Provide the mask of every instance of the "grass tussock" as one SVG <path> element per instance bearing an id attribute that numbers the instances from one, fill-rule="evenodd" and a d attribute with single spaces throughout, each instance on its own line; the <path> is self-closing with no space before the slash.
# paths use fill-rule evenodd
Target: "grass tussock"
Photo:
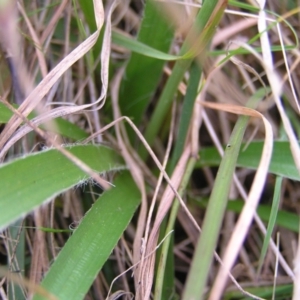
<path id="1" fill-rule="evenodd" d="M 80 1 L 48 1 L 0 2 L 0 176 L 1 180 L 0 201 L 0 276 L 0 298 L 7 299 L 241 299 L 299 299 L 299 250 L 297 239 L 299 228 L 298 182 L 300 177 L 299 120 L 298 22 L 300 10 L 296 1 L 246 1 L 208 0 L 203 3 L 187 1 Z"/>

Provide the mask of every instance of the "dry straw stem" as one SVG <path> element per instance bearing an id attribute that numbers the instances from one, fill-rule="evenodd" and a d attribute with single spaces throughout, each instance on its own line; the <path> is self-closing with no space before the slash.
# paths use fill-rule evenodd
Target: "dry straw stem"
<path id="1" fill-rule="evenodd" d="M 32 40 L 35 46 L 36 54 L 37 58 L 38 58 L 40 70 L 43 77 L 43 78 L 46 77 L 47 73 L 48 73 L 47 69 L 47 65 L 46 60 L 43 54 L 42 49 L 42 44 L 37 35 L 24 9 L 18 1 L 18 8 L 22 16 L 23 17 L 30 32 Z"/>
<path id="2" fill-rule="evenodd" d="M 191 219 L 198 230 L 200 229 L 188 210 L 185 205 L 177 191 L 178 188 L 184 175 L 185 169 L 189 159 L 191 155 L 191 149 L 190 145 L 187 145 L 174 171 L 170 180 L 168 180 L 168 185 L 163 195 L 158 208 L 156 218 L 153 225 L 148 241 L 146 248 L 145 255 L 146 256 L 151 253 L 156 246 L 157 245 L 159 229 L 162 221 L 164 218 L 174 200 L 174 189 L 175 189 L 177 198 L 180 200 L 182 206 L 188 214 Z M 151 292 L 152 285 L 154 273 L 155 254 L 152 254 L 145 262 L 141 267 L 141 270 L 139 275 L 140 289 L 140 295 L 142 295 L 141 299 L 149 299 Z M 167 178 L 165 173 L 161 168 L 160 171 L 164 173 L 164 177 Z"/>
<path id="3" fill-rule="evenodd" d="M 49 300 L 58 300 L 57 298 L 42 287 L 41 286 L 36 284 L 31 281 L 24 278 L 25 277 L 18 276 L 18 274 L 15 274 L 7 270 L 2 267 L 0 267 L 0 277 L 6 277 L 6 279 L 14 283 L 27 288 L 29 292 L 37 294 L 42 296 Z"/>
<path id="4" fill-rule="evenodd" d="M 28 94 L 32 89 L 32 85 L 31 78 L 28 74 L 23 61 L 24 59 L 21 53 L 20 40 L 20 35 L 17 28 L 17 21 L 18 17 L 17 12 L 17 1 L 12 1 L 9 3 L 3 3 L 0 12 L 0 42 L 1 46 L 7 57 L 10 68 L 13 85 L 14 92 L 15 96 L 15 102 L 19 104 L 23 101 L 24 95 L 28 95 Z"/>
<path id="5" fill-rule="evenodd" d="M 145 185 L 142 171 L 141 170 L 128 150 L 128 147 L 124 141 L 121 132 L 120 124 L 116 123 L 115 129 L 119 146 L 126 163 L 129 168 L 134 180 L 139 188 L 142 196 L 140 209 L 137 227 L 134 241 L 133 252 L 133 262 L 136 263 L 140 260 L 141 243 L 144 231 L 146 218 L 147 218 L 147 199 Z M 120 84 L 123 74 L 123 69 L 116 74 L 114 82 L 113 80 L 112 84 L 111 95 L 112 98 L 114 117 L 115 120 L 120 119 L 121 115 L 120 110 L 118 103 L 118 95 Z M 137 290 L 139 285 L 137 276 L 135 276 L 135 285 Z M 124 127 L 122 131 L 124 135 L 125 133 Z M 125 137 L 127 140 L 129 138 Z"/>
<path id="6" fill-rule="evenodd" d="M 91 49 L 97 40 L 104 21 L 104 13 L 103 6 L 101 1 L 93 0 L 97 27 L 97 31 L 74 50 L 44 78 L 40 84 L 31 92 L 17 111 L 5 101 L 2 101 L 15 113 L 7 124 L 0 137 L 0 148 L 2 148 L 0 157 L 3 158 L 10 147 L 28 131 L 23 130 L 20 134 L 15 135 L 13 139 L 10 139 L 15 129 L 24 121 L 27 126 L 27 130 L 30 128 L 33 129 L 63 154 L 94 179 L 105 189 L 109 189 L 111 186 L 90 168 L 58 144 L 55 140 L 51 138 L 36 126 L 35 121 L 31 122 L 26 119 L 27 115 L 36 107 L 53 85 L 68 68 L 88 51 Z M 111 15 L 115 5 L 114 1 L 109 10 L 106 30 L 104 36 L 103 47 L 101 55 L 102 69 L 101 68 L 102 90 L 98 103 L 104 99 L 107 91 L 108 81 L 108 69 L 110 48 L 111 26 Z M 69 107 L 57 109 L 59 112 L 57 116 L 75 112 L 81 110 L 90 106 L 91 105 L 82 105 L 82 106 L 70 108 Z M 49 118 L 49 114 L 46 114 L 45 118 Z"/>
<path id="7" fill-rule="evenodd" d="M 260 6 L 259 18 L 258 23 L 258 30 L 261 35 L 260 37 L 262 48 L 262 52 L 264 64 L 264 68 L 270 84 L 275 102 L 281 118 L 285 130 L 287 135 L 290 142 L 291 151 L 294 158 L 295 163 L 299 172 L 300 172 L 300 150 L 298 142 L 291 125 L 289 120 L 282 105 L 280 97 L 281 91 L 281 82 L 276 72 L 275 72 L 273 63 L 270 43 L 268 34 L 267 29 L 266 19 L 266 14 L 264 10 L 265 1 L 258 1 Z M 284 48 L 284 45 L 281 46 Z"/>
<path id="8" fill-rule="evenodd" d="M 58 144 L 56 140 L 52 138 L 42 130 L 34 125 L 30 120 L 26 119 L 22 114 L 6 101 L 4 100 L 0 100 L 11 110 L 23 121 L 29 125 L 34 131 L 51 144 L 60 152 L 76 165 L 82 170 L 95 180 L 102 188 L 106 190 L 110 188 L 111 186 L 112 185 L 99 176 L 99 174 L 95 172 L 87 165 L 79 159 L 74 155 L 64 148 L 59 144 Z"/>
<path id="9" fill-rule="evenodd" d="M 104 11 L 102 1 L 98 0 L 93 0 L 95 16 L 97 28 L 96 32 L 94 33 L 76 48 L 66 57 L 52 70 L 47 75 L 33 91 L 28 96 L 19 108 L 19 112 L 26 116 L 37 106 L 64 72 L 93 47 L 99 37 L 100 31 L 104 23 Z M 111 24 L 110 19 L 114 5 L 112 5 L 108 13 L 107 20 L 107 24 L 104 37 L 101 55 L 101 69 L 102 89 L 101 94 L 97 102 L 98 103 L 105 99 L 108 83 L 108 69 L 110 48 Z M 2 149 L 5 144 L 10 138 L 19 125 L 23 122 L 15 114 L 9 121 L 0 136 L 0 148 Z M 80 111 L 89 107 L 95 104 L 88 104 L 74 107 L 61 107 L 52 111 L 52 116 L 54 111 L 57 112 L 56 117 Z M 5 154 L 2 150 L 1 157 Z"/>
<path id="10" fill-rule="evenodd" d="M 141 189 L 142 197 L 142 204 L 140 212 L 134 244 L 134 263 L 141 261 L 138 272 L 138 276 L 135 276 L 135 280 L 137 295 L 136 294 L 137 299 L 146 299 L 150 296 L 153 279 L 154 263 L 154 250 L 157 246 L 158 231 L 162 221 L 169 209 L 174 198 L 174 193 L 179 199 L 184 208 L 195 225 L 199 230 L 199 227 L 196 222 L 188 211 L 183 201 L 177 191 L 177 189 L 180 183 L 185 170 L 186 165 L 191 153 L 190 147 L 187 147 L 179 162 L 171 179 L 169 178 L 161 164 L 138 130 L 129 119 L 125 117 L 140 138 L 155 162 L 164 178 L 166 179 L 169 185 L 166 190 L 159 206 L 157 215 L 147 244 L 146 245 L 147 249 L 142 249 L 141 246 L 142 237 L 144 233 L 145 223 L 147 216 L 147 207 L 144 183 L 142 173 L 138 166 L 127 149 L 128 146 L 125 144 L 121 135 L 119 127 L 116 125 L 116 131 L 119 144 L 124 158 L 130 170 L 137 185 Z M 112 85 L 112 97 L 114 112 L 114 116 L 116 120 L 121 120 L 119 109 L 117 102 L 117 94 L 122 73 L 120 71 Z M 149 238 L 145 235 L 146 241 Z M 145 261 L 144 258 L 150 256 Z"/>
<path id="11" fill-rule="evenodd" d="M 300 235 L 298 235 L 298 247 L 294 262 L 294 268 L 295 276 L 294 281 L 293 298 L 291 299 L 296 300 L 300 299 L 300 283 L 299 285 L 300 279 Z"/>
<path id="12" fill-rule="evenodd" d="M 175 196 L 179 200 L 182 207 L 188 216 L 194 226 L 195 226 L 199 232 L 200 230 L 199 226 L 187 208 L 182 198 L 177 191 L 177 189 L 181 181 L 186 165 L 191 154 L 191 147 L 187 145 L 184 152 L 181 157 L 173 174 L 171 179 L 165 171 L 162 165 L 149 145 L 139 130 L 133 122 L 127 116 L 122 116 L 104 127 L 98 132 L 92 135 L 95 136 L 99 134 L 123 120 L 127 121 L 131 127 L 135 132 L 143 144 L 158 168 L 163 175 L 168 185 L 167 189 L 165 191 L 159 206 L 157 216 L 150 235 L 145 256 L 148 265 L 149 264 L 147 256 L 154 264 L 153 257 L 153 251 L 157 245 L 157 234 L 161 223 L 164 217 L 168 211 L 170 207 Z M 140 291 L 138 296 L 146 295 L 144 291 L 146 286 L 150 294 L 151 292 L 152 282 L 153 278 L 149 278 L 150 282 L 144 277 L 152 270 L 147 267 L 143 267 L 143 283 L 140 279 L 139 284 L 139 288 L 144 290 Z M 137 172 L 139 175 L 139 171 L 136 170 L 133 172 Z M 145 297 L 144 299 L 149 299 Z M 133 175 L 134 178 L 136 175 Z M 130 160 L 133 158 L 129 158 Z"/>
<path id="13" fill-rule="evenodd" d="M 95 15 L 97 26 L 97 31 L 82 43 L 58 64 L 41 82 L 25 100 L 19 108 L 19 112 L 26 116 L 35 108 L 50 89 L 65 71 L 80 58 L 91 49 L 97 40 L 104 21 L 104 14 L 102 2 L 94 0 L 94 11 L 99 13 Z M 101 54 L 101 74 L 102 86 L 101 95 L 95 103 L 76 106 L 61 106 L 39 116 L 32 120 L 32 124 L 37 126 L 40 124 L 52 119 L 70 114 L 81 111 L 97 104 L 100 105 L 95 109 L 99 109 L 104 105 L 104 101 L 106 96 L 108 84 L 108 76 L 109 62 L 111 43 L 111 16 L 117 2 L 115 0 L 110 7 L 108 12 Z M 16 128 L 20 125 L 22 121 L 18 117 L 14 115 L 9 121 L 0 136 L 0 158 L 2 160 L 8 150 L 13 144 L 27 133 L 33 129 L 26 124 L 15 132 Z"/>
<path id="14" fill-rule="evenodd" d="M 299 64 L 300 60 L 300 52 L 298 48 L 290 50 L 296 56 L 296 60 L 293 62 L 291 66 L 290 67 L 288 61 L 284 47 L 282 47 L 282 52 L 286 68 L 287 73 L 284 76 L 282 80 L 282 86 L 288 78 L 291 89 L 294 100 L 294 102 L 298 110 L 298 113 L 300 113 L 300 109 L 298 97 L 297 97 L 294 86 L 291 76 L 291 74 L 296 68 Z M 293 44 L 292 43 L 288 37 L 282 35 L 279 21 L 276 25 L 277 25 L 277 29 L 280 42 L 281 45 L 284 45 L 284 42 L 289 44 Z M 300 7 L 298 7 L 280 17 L 280 21 L 285 19 L 295 14 L 300 12 Z"/>

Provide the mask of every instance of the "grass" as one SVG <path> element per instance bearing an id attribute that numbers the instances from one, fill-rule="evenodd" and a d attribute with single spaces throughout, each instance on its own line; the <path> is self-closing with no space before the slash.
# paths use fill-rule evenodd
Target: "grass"
<path id="1" fill-rule="evenodd" d="M 0 223 L 1 299 L 153 299 L 299 299 L 297 239 L 299 232 L 298 200 L 299 160 L 298 51 L 297 24 L 300 10 L 295 1 L 280 2 L 268 1 L 204 1 L 203 6 L 192 2 L 152 1 L 105 1 L 85 1 L 33 2 L 18 5 L 18 16 L 5 0 L 0 6 L 0 20 L 6 30 L 0 32 L 0 161 Z"/>

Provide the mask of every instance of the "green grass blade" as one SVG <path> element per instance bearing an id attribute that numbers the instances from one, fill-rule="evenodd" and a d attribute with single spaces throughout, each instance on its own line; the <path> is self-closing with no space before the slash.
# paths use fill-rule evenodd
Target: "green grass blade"
<path id="1" fill-rule="evenodd" d="M 142 21 L 140 30 L 135 45 L 139 45 L 143 54 L 135 53 L 132 54 L 125 71 L 124 77 L 121 84 L 119 98 L 120 107 L 123 114 L 132 118 L 135 124 L 139 125 L 147 107 L 155 92 L 162 75 L 163 67 L 165 63 L 163 60 L 159 60 L 156 58 L 164 59 L 168 59 L 168 55 L 161 56 L 156 50 L 155 58 L 144 56 L 151 53 L 154 54 L 153 50 L 146 49 L 150 46 L 160 51 L 168 52 L 170 46 L 173 39 L 173 29 L 170 23 L 164 19 L 153 1 L 147 1 L 144 10 L 144 17 Z M 114 42 L 117 37 L 121 38 L 122 36 L 114 32 L 113 37 Z M 140 47 L 143 42 L 144 47 Z M 122 42 L 125 42 L 124 37 Z"/>
<path id="2" fill-rule="evenodd" d="M 245 290 L 255 296 L 260 297 L 264 299 L 272 299 L 273 293 L 273 286 L 256 286 L 258 287 L 253 287 L 245 288 Z M 276 285 L 275 297 L 276 300 L 280 300 L 291 299 L 292 291 L 293 291 L 293 287 L 292 283 L 287 285 Z M 234 299 L 239 300 L 253 300 L 253 298 L 243 296 L 239 290 L 235 291 L 229 292 L 226 292 L 223 299 L 226 300 L 230 300 Z"/>
<path id="3" fill-rule="evenodd" d="M 180 51 L 180 55 L 190 54 L 202 56 L 203 57 L 206 49 L 220 20 L 227 3 L 227 1 L 222 1 L 212 0 L 210 1 L 205 1 L 197 16 L 188 36 L 187 37 Z M 189 68 L 192 62 L 193 58 L 188 58 L 188 59 L 176 61 L 174 68 L 159 99 L 145 133 L 145 137 L 149 144 L 152 145 L 171 106 L 174 96 L 177 91 L 178 86 L 188 68 Z M 191 41 L 195 41 L 195 36 L 199 38 L 194 45 L 189 44 Z M 142 157 L 146 157 L 146 151 L 141 153 Z M 198 51 L 200 52 L 193 52 Z"/>
<path id="4" fill-rule="evenodd" d="M 300 181 L 300 177 L 295 165 L 290 149 L 290 145 L 289 142 L 283 141 L 275 141 L 273 151 L 271 162 L 269 168 L 269 172 L 274 174 L 294 180 Z M 261 154 L 263 146 L 263 141 L 256 141 L 250 143 L 244 151 L 240 150 L 239 157 L 237 162 L 237 166 L 244 167 L 252 169 L 257 169 L 259 161 L 259 155 Z M 205 166 L 217 166 L 220 164 L 221 160 L 220 156 L 216 148 L 212 147 L 204 148 L 199 152 L 200 158 L 195 167 L 199 168 Z"/>
<path id="5" fill-rule="evenodd" d="M 176 142 L 172 156 L 170 166 L 170 170 L 173 171 L 177 162 L 181 155 L 183 150 L 191 120 L 195 101 L 197 96 L 199 84 L 202 72 L 197 64 L 193 64 L 191 68 L 190 79 L 188 84 L 187 89 L 182 108 L 182 112 L 180 117 L 179 124 L 178 134 Z"/>
<path id="6" fill-rule="evenodd" d="M 1 166 L 0 171 L 1 184 L 0 195 L 0 231 L 8 225 L 31 211 L 43 203 L 88 178 L 86 174 L 68 159 L 55 149 L 29 155 L 23 158 L 20 158 Z M 82 146 L 67 147 L 68 150 L 88 165 L 94 170 L 100 173 L 124 168 L 121 158 L 113 150 L 103 146 L 86 145 Z"/>
<path id="7" fill-rule="evenodd" d="M 266 235 L 265 236 L 261 253 L 259 261 L 258 272 L 256 273 L 260 274 L 263 263 L 263 261 L 267 252 L 272 233 L 275 226 L 279 207 L 281 193 L 282 179 L 284 178 L 276 176 L 276 179 L 274 193 L 273 197 L 271 213 L 270 212 L 269 218 Z"/>
<path id="8" fill-rule="evenodd" d="M 296 233 L 300 232 L 299 231 L 299 229 L 300 217 L 295 213 L 288 212 L 286 211 L 280 210 L 277 212 L 276 225 L 280 226 L 288 230 L 290 230 Z M 271 210 L 272 208 L 269 206 L 260 204 L 257 208 L 257 213 L 258 215 L 263 221 L 268 222 L 270 218 Z M 232 201 L 228 201 L 227 207 L 226 209 L 233 212 L 240 213 L 241 212 L 244 205 L 244 201 L 242 200 L 230 200 Z M 195 200 L 195 204 L 196 204 L 204 208 L 208 207 L 207 206 L 207 199 L 202 199 L 201 201 L 197 200 Z"/>
<path id="9" fill-rule="evenodd" d="M 154 62 L 156 62 L 156 60 L 162 60 L 171 61 L 180 59 L 184 59 L 180 56 L 172 55 L 161 51 L 156 48 L 153 47 L 155 46 L 150 46 L 144 42 L 139 41 L 125 35 L 119 32 L 113 30 L 112 35 L 112 42 L 117 45 L 125 48 L 132 51 L 133 52 L 142 56 L 146 56 L 150 58 L 155 58 Z M 156 24 L 152 23 L 152 26 Z M 152 71 L 152 67 L 151 65 L 151 69 Z M 152 41 L 152 36 L 151 39 Z"/>
<path id="10" fill-rule="evenodd" d="M 140 202 L 140 194 L 134 182 L 128 172 L 124 172 L 117 177 L 114 183 L 116 187 L 107 191 L 101 196 L 87 213 L 80 224 L 61 251 L 46 276 L 41 285 L 52 294 L 56 296 L 61 300 L 75 300 L 83 299 L 98 273 L 108 258 L 131 219 L 136 209 Z M 34 300 L 45 299 L 40 296 L 34 296 Z"/>
<path id="11" fill-rule="evenodd" d="M 88 137 L 89 136 L 87 132 L 79 127 L 75 124 L 68 121 L 62 118 L 58 118 L 52 121 L 53 123 L 54 121 L 55 126 L 52 130 L 64 137 L 71 139 L 75 141 L 80 141 Z M 39 127 L 43 128 L 47 128 L 44 124 Z M 51 128 L 52 129 L 53 125 Z"/>
<path id="12" fill-rule="evenodd" d="M 203 299 L 206 284 L 213 256 L 216 246 L 224 214 L 226 209 L 229 192 L 239 152 L 243 137 L 249 118 L 246 116 L 240 116 L 234 128 L 230 138 L 229 143 L 225 150 L 224 156 L 220 165 L 206 211 L 201 234 L 194 253 L 193 260 L 188 276 L 183 296 L 183 300 L 194 299 Z M 256 103 L 260 100 L 261 91 L 258 91 L 258 95 L 254 95 L 248 102 L 248 107 L 252 108 L 256 107 Z"/>

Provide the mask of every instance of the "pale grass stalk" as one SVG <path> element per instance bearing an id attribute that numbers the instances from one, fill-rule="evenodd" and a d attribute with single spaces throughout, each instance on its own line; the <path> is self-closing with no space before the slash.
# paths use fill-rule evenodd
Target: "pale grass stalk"
<path id="1" fill-rule="evenodd" d="M 17 274 L 10 272 L 8 272 L 5 268 L 1 267 L 0 268 L 0 275 L 1 277 L 5 277 L 16 284 L 26 287 L 28 290 L 34 294 L 37 294 L 42 296 L 49 300 L 57 300 L 59 299 L 52 294 L 51 294 L 45 289 L 41 286 L 32 282 L 31 281 L 24 278 L 20 278 Z"/>
<path id="2" fill-rule="evenodd" d="M 193 221 L 196 222 L 189 212 L 177 191 L 178 188 L 184 175 L 185 169 L 189 159 L 191 155 L 191 149 L 190 145 L 187 145 L 182 154 L 173 173 L 171 178 L 168 182 L 169 184 L 166 189 L 162 197 L 159 205 L 154 223 L 149 237 L 145 254 L 147 257 L 155 248 L 157 244 L 158 236 L 160 225 L 173 202 L 174 198 L 174 190 L 176 191 L 176 195 L 181 202 L 184 208 Z M 146 260 L 139 275 L 139 279 L 141 291 L 141 297 L 138 299 L 143 299 L 145 300 L 150 298 L 151 291 L 154 275 L 154 271 L 155 255 L 153 254 Z M 199 230 L 198 224 L 196 223 L 197 229 Z"/>
<path id="3" fill-rule="evenodd" d="M 138 267 L 138 265 L 143 261 L 141 260 L 137 262 L 113 279 L 113 280 L 110 286 L 106 299 L 107 300 L 111 299 L 110 296 L 111 291 L 114 284 L 117 280 L 129 271 L 134 269 L 134 268 Z M 153 251 L 154 252 L 149 253 L 148 256 L 144 257 L 144 259 L 148 259 L 148 257 L 154 254 L 164 242 L 169 236 L 169 235 L 173 233 L 173 231 L 172 231 L 168 233 L 167 234 L 162 240 L 155 248 Z"/>
<path id="4" fill-rule="evenodd" d="M 65 16 L 65 27 L 66 25 L 65 33 L 63 51 L 63 57 L 67 56 L 70 50 L 70 40 L 71 24 L 72 6 L 72 2 L 70 1 L 67 6 L 66 9 Z M 63 82 L 62 101 L 64 102 L 68 102 L 72 99 L 70 98 L 69 97 L 70 93 L 69 92 L 72 88 L 72 68 L 68 68 L 63 76 Z"/>
<path id="5" fill-rule="evenodd" d="M 273 291 L 272 300 L 275 300 L 276 285 L 276 281 L 278 276 L 278 264 L 279 258 L 278 260 L 279 255 L 277 255 L 281 252 L 279 251 L 280 243 L 280 237 L 279 233 L 277 233 L 276 238 L 276 242 L 277 250 L 276 254 L 275 269 L 274 274 Z"/>
<path id="6" fill-rule="evenodd" d="M 133 263 L 137 263 L 140 259 L 142 243 L 142 238 L 144 233 L 145 223 L 147 215 L 147 198 L 145 185 L 142 171 L 139 166 L 135 161 L 130 153 L 121 133 L 120 124 L 116 123 L 115 129 L 118 143 L 120 150 L 121 148 L 122 155 L 128 167 L 137 186 L 140 190 L 141 194 L 141 206 L 139 214 L 138 222 L 135 236 L 133 248 Z M 113 107 L 114 118 L 115 120 L 120 119 L 121 115 L 120 109 L 118 103 L 118 93 L 123 72 L 121 69 L 116 75 L 111 85 L 111 95 Z M 137 292 L 139 288 L 138 276 L 135 276 L 134 279 Z M 125 132 L 123 129 L 123 135 Z"/>
<path id="7" fill-rule="evenodd" d="M 259 13 L 258 30 L 261 34 L 262 56 L 263 54 L 264 68 L 267 76 L 272 90 L 274 99 L 282 121 L 285 130 L 289 140 L 292 154 L 297 168 L 300 173 L 300 151 L 297 139 L 293 131 L 293 129 L 282 105 L 280 97 L 281 91 L 281 82 L 277 74 L 274 69 L 269 38 L 267 33 L 266 14 L 263 9 L 264 7 L 265 1 L 259 1 L 261 9 Z"/>
<path id="8" fill-rule="evenodd" d="M 42 279 L 44 273 L 48 271 L 49 263 L 47 252 L 45 233 L 41 230 L 37 230 L 34 232 L 33 243 L 33 252 L 31 252 L 31 265 L 30 267 L 29 282 L 40 283 Z M 39 207 L 34 213 L 34 222 L 36 227 L 39 228 L 45 227 L 45 219 L 46 215 L 47 207 Z M 29 298 L 32 298 L 32 295 L 29 295 Z"/>
<path id="9" fill-rule="evenodd" d="M 300 112 L 300 108 L 298 98 L 295 91 L 293 82 L 291 76 L 290 68 L 288 64 L 286 53 L 284 46 L 283 38 L 281 32 L 280 25 L 281 24 L 277 23 L 277 29 L 280 42 L 282 50 L 282 52 L 286 69 L 287 73 L 286 75 L 287 75 L 292 93 L 292 94 L 294 98 L 294 103 L 295 103 L 298 110 L 298 115 Z M 284 83 L 284 79 L 282 82 L 282 86 Z"/>
<path id="10" fill-rule="evenodd" d="M 60 17 L 61 17 L 61 15 L 69 1 L 70 0 L 62 0 L 62 1 L 59 6 L 55 11 L 47 26 L 43 32 L 41 39 L 42 44 L 47 40 L 49 36 L 53 36 L 52 35 Z M 97 6 L 100 10 L 99 12 L 101 12 L 102 7 L 100 2 L 96 4 Z"/>
<path id="11" fill-rule="evenodd" d="M 45 95 L 57 80 L 70 66 L 87 52 L 96 42 L 104 21 L 103 19 L 104 15 L 102 3 L 94 0 L 94 7 L 95 11 L 100 13 L 95 15 L 97 23 L 97 31 L 82 43 L 75 49 L 46 76 L 42 81 L 25 100 L 18 110 L 22 112 L 23 116 L 27 116 L 31 111 Z M 103 42 L 103 46 L 101 54 L 101 71 L 102 87 L 101 94 L 96 103 L 89 104 L 71 107 L 59 107 L 43 115 L 43 117 L 37 117 L 32 124 L 38 125 L 48 119 L 50 120 L 56 117 L 62 116 L 80 111 L 88 108 L 98 103 L 97 109 L 99 109 L 104 105 L 108 84 L 108 74 L 111 34 L 111 17 L 116 1 L 110 7 L 107 19 Z M 0 159 L 4 157 L 9 148 L 21 137 L 31 130 L 27 127 L 22 127 L 13 135 L 14 131 L 21 122 L 19 118 L 15 114 L 7 124 L 0 136 L 0 146 L 1 150 L 0 155 Z"/>
<path id="12" fill-rule="evenodd" d="M 225 28 L 222 28 L 218 31 L 216 33 L 212 39 L 212 47 L 214 50 L 214 48 L 222 43 L 227 43 L 230 38 L 238 34 L 243 30 L 247 29 L 257 24 L 257 18 L 250 18 L 246 19 L 243 19 L 236 22 L 230 26 Z"/>
<path id="13" fill-rule="evenodd" d="M 142 253 L 142 261 L 140 267 L 140 272 L 138 276 L 139 280 L 144 277 L 143 272 L 146 268 L 147 270 L 147 260 L 144 260 L 146 255 L 146 250 L 148 246 L 148 242 L 150 237 L 151 231 L 151 227 L 150 225 L 158 195 L 164 175 L 161 171 L 158 180 L 152 200 L 148 215 L 145 233 L 145 246 Z M 173 104 L 172 114 L 172 118 L 170 128 L 170 132 L 168 140 L 167 147 L 162 167 L 163 167 L 164 172 L 167 165 L 171 149 L 173 138 L 174 127 L 175 123 L 175 118 L 176 106 L 177 105 Z M 149 277 L 152 276 L 152 281 L 149 282 L 150 289 L 152 287 L 153 277 L 154 279 L 154 274 L 150 272 Z M 144 295 L 143 294 L 139 296 L 141 297 L 139 298 L 144 299 Z M 153 247 L 155 245 L 152 245 L 152 249 Z M 142 289 L 144 288 L 142 285 Z M 146 289 L 147 291 L 147 286 Z"/>
<path id="14" fill-rule="evenodd" d="M 21 14 L 25 21 L 31 35 L 31 37 L 35 47 L 36 56 L 37 56 L 39 63 L 40 70 L 42 75 L 42 77 L 46 77 L 47 73 L 48 73 L 46 60 L 44 56 L 44 54 L 42 50 L 42 44 L 36 33 L 36 32 L 29 19 L 22 5 L 18 2 L 17 1 L 19 12 L 20 10 Z"/>
<path id="15" fill-rule="evenodd" d="M 40 38 L 40 41 L 43 46 L 43 49 L 42 47 L 44 53 L 48 53 L 47 52 L 49 46 L 56 27 L 66 6 L 69 2 L 69 0 L 62 0 L 58 7 L 51 18 L 47 23 L 47 25 L 44 29 Z M 40 26 L 45 18 L 45 14 L 47 10 L 45 10 L 41 13 L 41 17 L 38 24 L 37 23 L 36 28 L 40 28 Z M 31 69 L 35 62 L 36 57 L 33 57 L 31 64 L 29 69 Z M 40 69 L 36 68 L 34 74 L 33 72 L 33 77 L 35 78 L 39 70 Z M 47 2 L 49 3 L 45 3 L 45 6 L 50 5 L 50 1 Z"/>

